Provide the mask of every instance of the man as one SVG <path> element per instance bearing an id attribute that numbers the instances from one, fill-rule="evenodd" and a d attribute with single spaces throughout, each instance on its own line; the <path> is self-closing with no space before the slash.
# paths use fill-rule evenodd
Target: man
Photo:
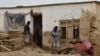
<path id="1" fill-rule="evenodd" d="M 55 26 L 52 32 L 51 31 L 52 39 L 52 48 L 54 48 L 57 52 L 58 47 L 59 35 L 58 30 L 58 26 Z"/>
<path id="2" fill-rule="evenodd" d="M 28 44 L 30 41 L 30 29 L 29 24 L 30 26 L 30 21 L 28 21 L 24 28 L 25 39 L 25 43 Z"/>

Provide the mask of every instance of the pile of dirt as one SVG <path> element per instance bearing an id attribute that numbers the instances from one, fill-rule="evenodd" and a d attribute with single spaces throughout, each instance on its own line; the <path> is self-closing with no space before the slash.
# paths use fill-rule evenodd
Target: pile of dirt
<path id="1" fill-rule="evenodd" d="M 3 33 L 4 32 L 0 33 L 0 51 L 8 51 L 12 50 L 10 51 L 18 50 L 22 48 L 24 44 L 23 41 L 23 34 L 18 32 L 15 32 Z"/>
<path id="2" fill-rule="evenodd" d="M 23 38 L 24 36 L 24 34 L 20 32 L 17 32 L 11 31 L 7 33 L 10 35 L 10 39 L 17 38 Z"/>

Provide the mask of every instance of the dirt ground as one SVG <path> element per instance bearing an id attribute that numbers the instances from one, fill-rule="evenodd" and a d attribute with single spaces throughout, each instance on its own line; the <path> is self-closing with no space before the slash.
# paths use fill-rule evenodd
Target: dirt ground
<path id="1" fill-rule="evenodd" d="M 39 48 L 35 43 L 31 43 L 33 44 L 27 45 L 25 47 L 25 45 L 20 48 L 16 50 L 13 50 L 9 52 L 8 51 L 0 52 L 0 56 L 81 56 L 78 54 L 67 54 L 63 55 L 62 53 L 62 55 L 56 54 L 51 54 L 51 53 L 50 49 L 49 51 Z M 21 39 L 20 38 L 24 39 L 22 38 L 24 37 L 23 34 L 11 32 L 9 33 L 10 35 L 11 40 L 12 39 L 16 39 L 17 37 L 18 41 L 17 42 L 19 42 Z M 18 43 L 17 43 L 18 46 L 19 43 Z M 24 44 L 22 43 L 20 43 L 20 44 Z M 16 44 L 16 41 L 14 41 L 15 42 Z"/>
<path id="2" fill-rule="evenodd" d="M 55 54 L 51 54 L 51 53 L 43 50 L 35 45 L 36 46 L 29 46 L 25 47 L 19 51 L 15 51 L 7 52 L 0 52 L 0 56 L 80 56 L 80 54 L 69 54 L 65 55 L 67 54 L 63 55 Z"/>
<path id="3" fill-rule="evenodd" d="M 48 55 L 48 56 L 81 56 L 80 54 L 51 54 L 51 51 L 49 50 L 49 51 L 40 48 L 34 42 L 32 45 L 29 45 L 29 46 L 24 46 L 20 49 L 15 51 L 11 51 L 11 52 L 0 52 L 0 56 L 47 56 Z M 93 42 L 94 45 L 94 53 L 95 53 L 95 56 L 100 56 L 99 54 L 100 53 L 100 49 L 99 48 L 100 46 L 99 43 L 100 43 L 100 40 L 99 40 L 100 38 L 98 37 L 98 35 L 93 36 L 90 38 L 91 42 Z M 10 38 L 16 39 L 15 38 L 23 38 L 24 37 L 23 34 L 20 34 L 20 33 L 15 33 L 14 32 L 12 33 L 12 32 L 10 33 Z M 91 33 L 92 36 L 94 33 Z M 48 36 L 45 36 L 49 38 Z M 49 41 L 45 42 L 46 43 Z M 16 36 L 15 36 L 16 35 Z M 47 40 L 47 39 L 46 39 Z M 48 43 L 49 44 L 49 43 Z M 50 45 L 49 46 L 50 46 Z"/>

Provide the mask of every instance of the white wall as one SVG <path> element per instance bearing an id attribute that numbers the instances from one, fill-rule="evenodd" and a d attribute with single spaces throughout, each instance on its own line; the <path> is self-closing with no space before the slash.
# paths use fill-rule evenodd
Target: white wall
<path id="1" fill-rule="evenodd" d="M 59 24 L 59 20 L 74 19 L 72 18 L 79 19 L 80 15 L 81 17 L 82 11 L 80 10 L 85 9 L 83 10 L 88 10 L 92 12 L 94 12 L 94 8 L 95 9 L 92 5 L 92 3 L 85 3 L 81 4 L 74 4 L 60 5 L 48 6 L 38 7 L 34 7 L 32 8 L 34 11 L 35 12 L 42 12 L 43 18 L 42 16 L 43 20 L 43 32 L 47 31 L 51 31 L 56 24 L 58 27 Z M 31 8 L 14 8 L 16 9 L 0 9 L 0 31 L 5 31 L 4 22 L 4 12 L 7 11 L 13 13 L 20 13 L 20 12 L 24 13 L 28 13 L 29 12 Z M 32 21 L 32 17 L 31 19 L 30 15 L 27 15 L 26 17 L 26 21 L 30 20 L 31 21 Z M 33 30 L 33 26 L 31 22 L 31 33 Z"/>
<path id="2" fill-rule="evenodd" d="M 79 17 L 83 15 L 81 15 L 82 13 L 82 9 L 87 10 L 88 10 L 95 13 L 94 11 L 95 9 L 92 3 L 87 3 L 83 4 L 75 4 L 63 5 L 55 6 L 57 5 L 53 6 L 50 6 L 42 7 L 43 19 L 43 32 L 47 31 L 51 31 L 56 24 L 58 27 L 59 23 L 59 20 L 74 19 L 73 18 L 77 19 L 81 18 Z M 56 23 L 55 21 L 56 19 Z"/>

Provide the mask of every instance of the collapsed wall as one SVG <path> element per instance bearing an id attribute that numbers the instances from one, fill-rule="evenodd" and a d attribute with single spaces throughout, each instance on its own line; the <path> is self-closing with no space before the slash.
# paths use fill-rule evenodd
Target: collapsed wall
<path id="1" fill-rule="evenodd" d="M 99 52 L 100 54 L 100 37 L 98 24 L 100 23 L 98 21 L 95 16 L 94 18 L 92 18 L 91 30 L 90 34 L 91 32 L 91 38 L 90 39 L 92 43 L 93 43 L 95 56 L 100 56 Z"/>
<path id="2" fill-rule="evenodd" d="M 82 10 L 82 16 L 80 18 L 80 27 L 79 25 L 80 29 L 79 32 L 80 30 L 80 39 L 83 41 L 89 41 L 91 28 L 91 23 L 92 17 L 95 15 L 93 13 L 87 10 L 88 11 Z"/>
<path id="3" fill-rule="evenodd" d="M 98 24 L 99 26 L 99 21 L 97 19 L 96 15 L 88 11 L 84 11 L 83 9 L 83 14 L 81 18 L 80 19 L 80 37 L 82 41 L 90 41 L 92 44 L 94 48 L 94 56 L 100 56 L 100 53 L 99 55 L 100 52 L 100 48 L 99 50 L 100 44 L 100 39 L 99 28 Z"/>

